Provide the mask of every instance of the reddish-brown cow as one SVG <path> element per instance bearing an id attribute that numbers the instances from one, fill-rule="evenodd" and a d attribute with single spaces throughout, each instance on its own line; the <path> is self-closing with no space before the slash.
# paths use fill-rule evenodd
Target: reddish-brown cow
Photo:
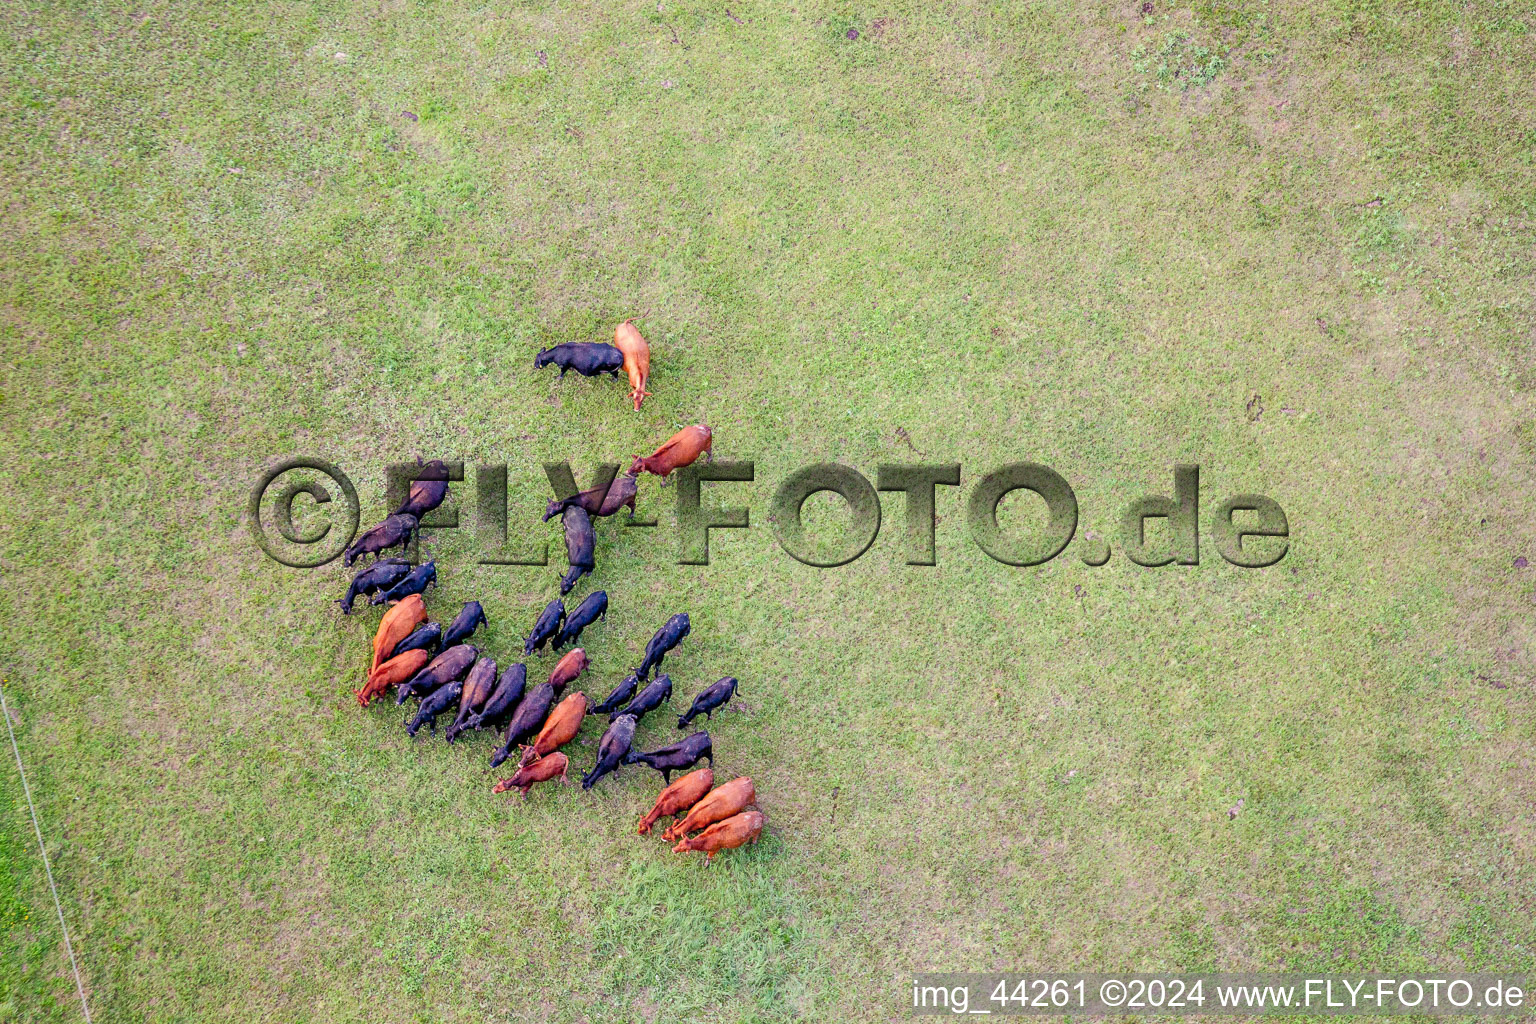
<path id="1" fill-rule="evenodd" d="M 548 679 L 548 683 L 558 692 L 562 691 L 565 686 L 576 679 L 589 664 L 589 660 L 583 648 L 576 648 L 566 654 L 557 662 Z"/>
<path id="2" fill-rule="evenodd" d="M 648 834 L 655 823 L 662 817 L 684 814 L 706 794 L 713 785 L 714 777 L 712 769 L 704 768 L 687 774 L 672 783 L 662 791 L 650 812 L 639 821 L 638 833 L 642 835 Z"/>
<path id="3" fill-rule="evenodd" d="M 400 684 L 411 678 L 429 662 L 432 657 L 427 650 L 414 649 L 388 660 L 370 673 L 363 688 L 354 692 L 359 704 L 366 707 L 373 698 L 380 695 L 391 686 Z"/>
<path id="4" fill-rule="evenodd" d="M 587 699 L 583 693 L 577 692 L 564 699 L 553 710 L 531 746 L 525 752 L 520 762 L 525 767 L 540 758 L 553 753 L 577 735 L 587 710 Z"/>
<path id="5" fill-rule="evenodd" d="M 672 436 L 650 456 L 638 457 L 634 460 L 630 469 L 631 476 L 644 472 L 665 478 L 676 470 L 692 464 L 700 456 L 712 451 L 712 431 L 707 425 L 697 424 L 684 428 Z"/>
<path id="6" fill-rule="evenodd" d="M 632 323 L 632 318 L 616 327 L 614 344 L 623 355 L 623 364 L 631 386 L 631 397 L 634 409 L 639 411 L 644 398 L 651 394 L 645 388 L 648 381 L 650 354 L 649 346 Z"/>
<path id="7" fill-rule="evenodd" d="M 716 853 L 723 849 L 737 848 L 749 842 L 757 842 L 767 818 L 759 811 L 745 811 L 712 825 L 698 836 L 683 840 L 674 847 L 674 852 L 705 852 L 707 864 Z"/>
<path id="8" fill-rule="evenodd" d="M 412 632 L 418 624 L 425 621 L 427 617 L 423 599 L 420 594 L 412 594 L 399 601 L 384 614 L 374 640 L 374 657 L 369 673 L 379 668 L 398 644 Z"/>
<path id="9" fill-rule="evenodd" d="M 564 785 L 569 764 L 567 755 L 557 752 L 518 769 L 511 778 L 500 780 L 493 788 L 493 793 L 501 793 L 513 788 L 519 789 L 526 800 L 532 786 L 558 777 Z"/>
<path id="10" fill-rule="evenodd" d="M 675 823 L 663 833 L 663 838 L 672 841 L 679 839 L 691 832 L 697 831 L 739 813 L 755 801 L 755 789 L 751 779 L 747 777 L 740 777 L 716 788 L 694 806 L 683 821 Z"/>

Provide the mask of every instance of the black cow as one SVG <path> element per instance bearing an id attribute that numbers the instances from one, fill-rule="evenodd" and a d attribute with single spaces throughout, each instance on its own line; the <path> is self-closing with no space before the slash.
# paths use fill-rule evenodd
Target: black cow
<path id="1" fill-rule="evenodd" d="M 407 734 L 414 737 L 423 724 L 429 725 L 435 734 L 436 716 L 451 709 L 459 700 L 464 686 L 463 682 L 456 681 L 438 689 L 422 700 L 415 716 L 407 726 Z"/>
<path id="2" fill-rule="evenodd" d="M 631 700 L 636 692 L 639 682 L 638 677 L 632 673 L 624 679 L 602 702 L 591 709 L 593 714 L 610 714 Z"/>
<path id="3" fill-rule="evenodd" d="M 547 605 L 538 618 L 530 634 L 525 640 L 525 657 L 544 647 L 545 643 L 558 636 L 566 616 L 566 612 L 562 601 L 558 597 Z"/>
<path id="4" fill-rule="evenodd" d="M 716 682 L 699 694 L 694 700 L 688 712 L 678 718 L 678 729 L 684 729 L 698 714 L 703 714 L 707 717 L 712 717 L 712 711 L 719 708 L 733 697 L 738 685 L 737 678 L 727 677 Z"/>
<path id="5" fill-rule="evenodd" d="M 409 563 L 404 558 L 391 558 L 379 560 L 358 572 L 352 581 L 344 598 L 338 601 L 342 608 L 344 614 L 351 614 L 354 601 L 359 596 L 370 595 L 382 589 L 388 589 L 411 571 Z"/>
<path id="6" fill-rule="evenodd" d="M 693 734 L 678 742 L 650 752 L 631 753 L 626 756 L 626 763 L 642 763 L 662 773 L 665 781 L 669 784 L 671 771 L 687 769 L 702 759 L 708 759 L 712 766 L 712 744 L 709 734 L 701 731 Z"/>
<path id="7" fill-rule="evenodd" d="M 441 460 L 433 460 L 423 466 L 417 479 L 412 482 L 407 497 L 395 514 L 410 514 L 419 520 L 429 512 L 441 505 L 448 495 L 448 469 Z M 422 465 L 418 455 L 418 466 Z"/>
<path id="8" fill-rule="evenodd" d="M 660 666 L 666 654 L 674 648 L 689 634 L 691 627 L 687 613 L 681 613 L 670 618 L 664 626 L 656 632 L 648 643 L 642 662 L 636 673 L 640 679 L 648 679 L 652 669 Z"/>
<path id="9" fill-rule="evenodd" d="M 553 642 L 553 648 L 557 650 L 566 645 L 577 641 L 585 628 L 600 618 L 605 619 L 608 606 L 608 597 L 605 591 L 599 591 L 590 595 L 568 615 L 563 628 Z"/>
<path id="10" fill-rule="evenodd" d="M 376 594 L 371 600 L 371 604 L 382 604 L 388 601 L 397 601 L 411 595 L 424 593 L 429 585 L 437 586 L 435 561 L 420 564 L 390 589 Z"/>
<path id="11" fill-rule="evenodd" d="M 613 717 L 628 715 L 638 719 L 671 699 L 672 691 L 672 682 L 669 675 L 661 675 L 638 694 L 627 706 L 615 713 Z"/>
<path id="12" fill-rule="evenodd" d="M 411 650 L 420 649 L 432 654 L 441 648 L 442 629 L 438 623 L 428 623 L 419 627 L 396 645 L 385 660 L 390 659 Z"/>
<path id="13" fill-rule="evenodd" d="M 574 370 L 586 377 L 593 377 L 606 372 L 616 379 L 623 366 L 623 354 L 615 346 L 605 343 L 564 343 L 538 352 L 534 364 L 536 370 L 552 363 L 560 368 L 559 379 L 569 370 Z"/>
<path id="14" fill-rule="evenodd" d="M 465 604 L 459 613 L 443 633 L 443 646 L 452 646 L 465 640 L 481 625 L 489 625 L 480 602 L 471 600 Z"/>
<path id="15" fill-rule="evenodd" d="M 583 508 L 574 505 L 567 508 L 561 517 L 566 542 L 569 571 L 561 578 L 561 595 L 567 594 L 582 576 L 591 572 L 595 567 L 595 535 L 590 517 Z"/>
<path id="16" fill-rule="evenodd" d="M 591 771 L 582 778 L 582 789 L 591 789 L 600 778 L 621 766 L 629 754 L 636 727 L 636 720 L 633 716 L 621 715 L 611 723 L 600 739 L 597 762 Z"/>
<path id="17" fill-rule="evenodd" d="M 478 713 L 466 721 L 465 728 L 480 729 L 486 725 L 497 729 L 512 715 L 524 696 L 526 681 L 526 666 L 522 663 L 514 663 L 503 672 L 495 688 Z"/>

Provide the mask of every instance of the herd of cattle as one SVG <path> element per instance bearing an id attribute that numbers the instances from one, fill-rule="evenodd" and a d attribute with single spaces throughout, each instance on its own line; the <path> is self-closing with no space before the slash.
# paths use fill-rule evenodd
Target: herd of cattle
<path id="1" fill-rule="evenodd" d="M 443 735 L 449 744 L 470 730 L 492 729 L 503 739 L 489 760 L 493 769 L 518 752 L 515 774 L 495 784 L 494 793 L 517 788 L 526 799 L 533 785 L 558 778 L 564 783 L 570 759 L 559 749 L 574 740 L 588 715 L 609 715 L 593 768 L 581 778 L 584 790 L 624 765 L 643 764 L 659 772 L 667 784 L 637 830 L 646 835 L 660 817 L 674 816 L 674 823 L 663 834 L 677 852 L 702 851 L 707 856 L 757 840 L 765 823 L 751 779 L 742 777 L 714 787 L 712 740 L 704 730 L 648 752 L 632 749 L 639 720 L 671 700 L 673 685 L 669 675 L 650 676 L 691 631 L 688 614 L 673 615 L 649 640 L 640 665 L 595 706 L 583 692 L 563 692 L 591 665 L 584 649 L 576 647 L 558 659 L 546 681 L 528 689 L 526 662 L 515 662 L 499 673 L 497 662 L 467 641 L 488 621 L 480 601 L 468 601 L 446 627 L 428 620 L 424 593 L 437 583 L 434 560 L 413 567 L 404 557 L 379 557 L 393 546 L 406 550 L 423 517 L 445 501 L 449 491 L 447 466 L 435 460 L 423 465 L 403 504 L 382 523 L 363 533 L 344 553 L 348 568 L 366 554 L 376 559 L 356 574 L 339 605 L 350 615 L 358 597 L 369 597 L 371 605 L 388 605 L 374 637 L 371 669 L 355 697 L 364 707 L 394 686 L 397 706 L 414 697 L 419 702 L 405 729 L 413 738 L 424 725 L 435 734 L 439 717 L 453 716 Z M 634 515 L 640 472 L 666 477 L 711 452 L 712 436 L 707 425 L 684 428 L 610 484 L 548 503 L 544 521 L 561 515 L 569 568 L 560 580 L 560 594 L 540 614 L 523 644 L 525 660 L 548 646 L 552 653 L 577 642 L 583 631 L 608 613 L 608 593 L 594 592 L 568 613 L 562 597 L 595 568 L 593 518 L 611 516 L 626 505 Z M 648 395 L 649 347 L 628 320 L 615 330 L 615 344 L 568 343 L 538 353 L 535 368 L 551 364 L 589 376 L 626 370 L 636 411 Z M 739 681 L 729 676 L 702 690 L 677 722 L 682 730 L 701 714 L 707 717 L 733 697 Z M 703 759 L 711 764 L 672 781 L 672 773 L 695 767 Z"/>

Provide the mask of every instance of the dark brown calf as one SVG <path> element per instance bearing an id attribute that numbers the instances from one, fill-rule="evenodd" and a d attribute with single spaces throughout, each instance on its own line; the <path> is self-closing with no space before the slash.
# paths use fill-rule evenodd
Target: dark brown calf
<path id="1" fill-rule="evenodd" d="M 433 460 L 423 465 L 418 455 L 418 466 L 422 467 L 419 477 L 412 482 L 405 500 L 395 513 L 413 516 L 418 520 L 442 504 L 448 493 L 448 469 L 442 460 Z"/>
<path id="2" fill-rule="evenodd" d="M 387 517 L 384 522 L 366 531 L 344 552 L 344 564 L 349 567 L 361 556 L 367 554 L 377 555 L 391 547 L 400 546 L 404 551 L 418 526 L 416 517 L 404 514 L 395 514 Z"/>
<path id="3" fill-rule="evenodd" d="M 631 518 L 635 512 L 636 499 L 638 487 L 637 479 L 632 473 L 615 478 L 607 487 L 594 487 L 565 499 L 550 501 L 547 505 L 544 522 L 562 513 L 566 508 L 574 505 L 580 507 L 593 517 L 604 517 L 613 515 L 621 508 L 629 506 Z"/>
<path id="4" fill-rule="evenodd" d="M 446 685 L 465 679 L 479 657 L 479 651 L 471 645 L 461 644 L 447 649 L 438 655 L 413 677 L 398 688 L 396 704 L 402 706 L 411 695 L 423 699 Z"/>

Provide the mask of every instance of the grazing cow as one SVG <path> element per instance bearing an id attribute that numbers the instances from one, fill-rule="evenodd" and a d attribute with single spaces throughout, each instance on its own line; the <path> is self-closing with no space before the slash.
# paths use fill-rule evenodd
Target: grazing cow
<path id="1" fill-rule="evenodd" d="M 447 649 L 441 653 L 415 676 L 397 690 L 397 706 L 402 704 L 411 696 L 423 698 L 450 682 L 462 680 L 471 669 L 480 654 L 472 645 L 462 644 Z"/>
<path id="2" fill-rule="evenodd" d="M 757 841 L 766 822 L 766 816 L 759 811 L 745 811 L 712 825 L 699 836 L 682 840 L 673 848 L 675 852 L 706 852 L 706 865 L 711 862 L 714 855 L 721 850 L 736 848 L 751 842 Z"/>
<path id="3" fill-rule="evenodd" d="M 569 593 L 581 576 L 591 572 L 595 566 L 595 535 L 589 515 L 582 507 L 573 505 L 566 508 L 561 518 L 566 542 L 569 571 L 561 578 L 561 595 Z"/>
<path id="4" fill-rule="evenodd" d="M 601 617 L 605 620 L 608 607 L 608 597 L 605 591 L 597 591 L 589 596 L 569 614 L 562 630 L 554 640 L 552 646 L 556 650 L 579 639 L 580 635 L 585 628 Z"/>
<path id="5" fill-rule="evenodd" d="M 358 572 L 352 581 L 344 598 L 338 601 L 344 613 L 350 615 L 355 599 L 359 596 L 370 595 L 382 589 L 388 589 L 411 571 L 409 563 L 404 558 L 390 558 L 379 560 Z"/>
<path id="6" fill-rule="evenodd" d="M 664 788 L 650 812 L 641 819 L 638 826 L 638 833 L 645 836 L 661 817 L 683 815 L 712 788 L 714 776 L 712 769 L 706 768 L 691 772 Z"/>
<path id="7" fill-rule="evenodd" d="M 641 665 L 636 671 L 636 675 L 643 680 L 649 678 L 652 669 L 660 666 L 666 654 L 674 648 L 689 634 L 691 627 L 687 613 L 681 613 L 670 618 L 653 636 L 647 645 Z"/>
<path id="8" fill-rule="evenodd" d="M 423 599 L 418 595 L 411 595 L 388 610 L 382 617 L 374 639 L 374 655 L 369 673 L 375 670 L 387 659 L 387 655 L 422 622 L 427 618 Z"/>
<path id="9" fill-rule="evenodd" d="M 532 631 L 525 641 L 525 657 L 542 648 L 549 641 L 558 636 L 562 625 L 566 617 L 566 612 L 562 600 L 558 598 L 549 603 L 537 619 Z"/>
<path id="10" fill-rule="evenodd" d="M 631 753 L 627 758 L 627 763 L 642 763 L 662 773 L 665 780 L 670 783 L 670 772 L 689 768 L 702 759 L 708 759 L 712 767 L 712 743 L 708 733 L 702 731 L 693 734 L 680 741 L 649 752 Z"/>
<path id="11" fill-rule="evenodd" d="M 702 454 L 706 455 L 706 461 L 712 461 L 712 432 L 708 426 L 700 424 L 686 427 L 676 433 L 650 456 L 637 457 L 632 464 L 629 474 L 634 475 L 644 472 L 663 477 L 663 487 L 667 478 L 672 472 L 690 465 Z"/>
<path id="12" fill-rule="evenodd" d="M 475 663 L 466 677 L 460 700 L 459 712 L 455 720 L 445 731 L 445 739 L 449 744 L 468 727 L 468 721 L 481 710 L 490 695 L 497 680 L 497 666 L 495 660 L 488 657 L 481 657 Z"/>
<path id="13" fill-rule="evenodd" d="M 345 551 L 344 564 L 349 568 L 358 557 L 367 554 L 377 555 L 390 548 L 399 546 L 404 552 L 418 526 L 416 517 L 403 514 L 395 514 L 387 517 L 384 522 L 366 531 Z"/>
<path id="14" fill-rule="evenodd" d="M 526 682 L 526 666 L 522 663 L 514 663 L 503 672 L 495 688 L 478 713 L 466 722 L 466 728 L 480 729 L 486 725 L 498 730 L 514 712 L 524 695 Z"/>
<path id="15" fill-rule="evenodd" d="M 582 778 L 583 790 L 590 790 L 600 778 L 620 767 L 631 747 L 636 727 L 636 720 L 633 716 L 623 715 L 615 719 L 609 726 L 600 740 L 597 761 L 593 769 Z"/>
<path id="16" fill-rule="evenodd" d="M 749 777 L 740 777 L 714 789 L 691 808 L 684 820 L 673 825 L 663 833 L 663 838 L 671 842 L 740 812 L 756 801 L 755 787 Z"/>
<path id="17" fill-rule="evenodd" d="M 625 366 L 625 355 L 613 345 L 597 342 L 571 342 L 557 345 L 552 348 L 542 350 L 537 354 L 534 365 L 536 370 L 550 364 L 556 365 L 561 370 L 557 379 L 562 379 L 567 371 L 574 370 L 586 377 L 593 377 L 605 372 L 617 379 L 619 370 Z"/>
<path id="18" fill-rule="evenodd" d="M 562 692 L 566 686 L 580 676 L 590 662 L 583 648 L 576 648 L 565 655 L 557 662 L 548 679 L 548 684 L 555 688 L 557 693 Z"/>
<path id="19" fill-rule="evenodd" d="M 547 683 L 536 687 L 526 695 L 517 707 L 508 724 L 503 746 L 493 753 L 490 764 L 493 768 L 505 761 L 515 747 L 534 734 L 542 727 L 554 704 L 556 696 L 555 688 Z"/>
<path id="20" fill-rule="evenodd" d="M 712 718 L 712 711 L 727 703 L 734 695 L 739 683 L 735 677 L 726 677 L 716 682 L 696 696 L 688 712 L 678 718 L 678 729 L 686 728 L 698 714 L 703 714 L 708 718 Z"/>
<path id="21" fill-rule="evenodd" d="M 526 765 L 519 767 L 511 778 L 500 780 L 493 788 L 493 793 L 500 793 L 514 788 L 519 789 L 526 800 L 533 785 L 556 778 L 565 784 L 569 761 L 565 754 L 557 752 Z"/>
<path id="22" fill-rule="evenodd" d="M 652 394 L 644 389 L 648 381 L 650 358 L 650 348 L 634 325 L 631 318 L 615 328 L 615 346 L 622 353 L 624 369 L 629 379 L 634 410 L 639 411 L 644 398 Z"/>
<path id="23" fill-rule="evenodd" d="M 564 499 L 553 500 L 548 503 L 543 520 L 547 521 L 572 506 L 580 506 L 592 517 L 606 517 L 615 514 L 621 507 L 629 506 L 631 519 L 635 515 L 638 486 L 637 479 L 632 473 L 615 478 L 607 487 L 597 486 Z"/>
<path id="24" fill-rule="evenodd" d="M 531 746 L 522 754 L 521 763 L 525 765 L 555 751 L 577 735 L 587 710 L 587 700 L 583 693 L 577 692 L 565 698 L 553 710 Z"/>
<path id="25" fill-rule="evenodd" d="M 423 724 L 429 725 L 434 734 L 437 716 L 449 710 L 460 698 L 464 685 L 461 681 L 455 681 L 436 690 L 422 700 L 415 716 L 407 726 L 407 734 L 413 738 Z"/>
<path id="26" fill-rule="evenodd" d="M 650 711 L 658 707 L 664 702 L 670 701 L 673 687 L 670 676 L 664 674 L 648 685 L 626 706 L 610 717 L 615 718 L 624 715 L 634 716 L 637 720 Z"/>
<path id="27" fill-rule="evenodd" d="M 632 673 L 624 679 L 603 701 L 592 709 L 593 714 L 610 714 L 633 698 L 639 683 L 638 677 Z"/>
<path id="28" fill-rule="evenodd" d="M 371 604 L 382 604 L 390 601 L 401 600 L 411 595 L 423 593 L 429 585 L 437 586 L 437 576 L 434 560 L 418 566 L 387 591 L 383 591 L 371 598 Z"/>
<path id="29" fill-rule="evenodd" d="M 382 695 L 389 686 L 399 684 L 411 678 L 429 662 L 431 656 L 424 650 L 416 649 L 391 658 L 370 673 L 362 689 L 354 693 L 360 705 L 366 707 L 374 697 Z"/>
<path id="30" fill-rule="evenodd" d="M 440 506 L 447 496 L 449 491 L 447 466 L 440 460 L 433 460 L 423 466 L 418 455 L 417 464 L 423 468 L 417 479 L 412 481 L 407 497 L 396 513 L 414 516 L 418 521 L 428 513 Z"/>
<path id="31" fill-rule="evenodd" d="M 469 638 L 480 625 L 489 625 L 482 606 L 479 601 L 471 601 L 466 603 L 445 631 L 442 642 L 444 646 L 452 646 Z"/>
<path id="32" fill-rule="evenodd" d="M 417 628 L 397 644 L 389 657 L 397 657 L 410 650 L 422 650 L 432 655 L 441 649 L 442 628 L 438 623 L 426 623 Z"/>

